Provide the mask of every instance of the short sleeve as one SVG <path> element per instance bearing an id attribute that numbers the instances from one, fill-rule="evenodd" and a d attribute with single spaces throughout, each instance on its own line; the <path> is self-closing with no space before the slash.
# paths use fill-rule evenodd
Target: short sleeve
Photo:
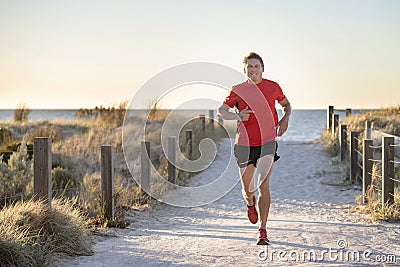
<path id="1" fill-rule="evenodd" d="M 286 98 L 286 96 L 284 95 L 282 90 L 280 86 L 278 85 L 280 84 L 276 84 L 276 97 L 275 97 L 278 102 L 280 102 Z"/>
<path id="2" fill-rule="evenodd" d="M 231 108 L 232 108 L 237 104 L 235 103 L 239 102 L 239 97 L 236 93 L 231 90 L 228 95 L 225 99 L 223 103 L 230 107 Z"/>

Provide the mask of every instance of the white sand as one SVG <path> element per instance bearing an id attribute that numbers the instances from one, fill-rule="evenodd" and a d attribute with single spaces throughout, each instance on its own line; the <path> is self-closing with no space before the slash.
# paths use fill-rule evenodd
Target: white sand
<path id="1" fill-rule="evenodd" d="M 370 260 L 381 254 L 395 254 L 397 258 L 397 265 L 400 266 L 400 228 L 398 224 L 382 223 L 374 224 L 366 222 L 362 215 L 345 212 L 353 205 L 355 197 L 361 193 L 359 186 L 331 186 L 320 182 L 340 183 L 341 179 L 330 158 L 324 154 L 319 144 L 313 143 L 289 143 L 279 142 L 280 159 L 275 166 L 271 180 L 272 203 L 267 227 L 271 244 L 268 248 L 268 256 L 274 251 L 273 260 L 262 261 L 257 256 L 264 247 L 255 245 L 258 227 L 250 223 L 246 216 L 245 204 L 241 196 L 241 187 L 239 182 L 227 195 L 210 205 L 193 208 L 180 208 L 161 204 L 150 210 L 133 212 L 129 229 L 116 231 L 116 237 L 102 239 L 94 245 L 94 255 L 90 256 L 61 260 L 56 265 L 61 266 L 234 266 L 279 266 L 286 265 L 315 266 L 384 265 L 381 263 L 363 260 L 363 252 L 371 251 Z M 210 179 L 217 168 L 223 168 L 221 159 L 217 159 L 211 167 L 197 176 L 195 182 L 201 184 Z M 286 260 L 296 257 L 296 251 L 300 255 L 314 249 L 317 261 L 304 261 Z M 338 239 L 345 239 L 348 245 L 345 249 L 325 255 L 324 260 L 319 261 L 324 250 L 338 249 L 337 244 Z M 360 254 L 360 262 L 346 260 L 346 254 L 352 251 Z M 230 164 L 227 173 L 239 179 L 235 164 Z M 229 139 L 220 147 L 229 153 Z M 280 249 L 287 254 L 281 254 L 282 262 L 277 256 Z"/>

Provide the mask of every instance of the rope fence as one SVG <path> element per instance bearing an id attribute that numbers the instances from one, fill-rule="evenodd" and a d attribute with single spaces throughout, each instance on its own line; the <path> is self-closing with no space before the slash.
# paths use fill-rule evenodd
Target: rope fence
<path id="1" fill-rule="evenodd" d="M 400 147 L 400 143 L 395 144 L 395 140 L 400 140 L 400 137 L 393 136 L 370 129 L 371 123 L 368 121 L 365 122 L 365 133 L 361 136 L 361 132 L 349 131 L 347 125 L 341 124 L 336 127 L 337 114 L 333 113 L 337 111 L 343 112 L 344 110 L 334 109 L 334 106 L 329 106 L 327 116 L 327 129 L 335 136 L 339 128 L 339 154 L 341 162 L 348 159 L 350 164 L 350 183 L 354 183 L 361 182 L 363 190 L 363 203 L 367 202 L 366 193 L 369 187 L 372 186 L 372 178 L 379 178 L 382 182 L 382 188 L 380 189 L 382 193 L 382 208 L 386 205 L 394 203 L 394 192 L 395 182 L 400 183 L 399 179 L 395 179 L 395 168 L 400 162 L 395 159 L 397 151 L 394 149 Z M 373 174 L 373 164 L 378 164 L 382 169 L 382 175 Z M 381 138 L 381 145 L 378 138 L 374 138 L 379 143 L 374 145 L 371 135 L 375 135 L 379 134 Z M 381 158 L 374 158 L 375 152 L 381 152 Z M 346 109 L 347 115 L 351 114 L 351 110 Z M 362 147 L 362 150 L 358 149 Z"/>
<path id="2" fill-rule="evenodd" d="M 114 153 L 112 146 L 101 146 L 101 151 L 100 164 L 99 168 L 93 167 L 80 167 L 66 170 L 73 173 L 84 172 L 88 174 L 97 172 L 100 173 L 100 185 L 96 186 L 75 186 L 56 189 L 52 188 L 55 181 L 52 177 L 52 163 L 51 138 L 34 138 L 34 148 L 33 152 L 34 156 L 32 173 L 34 186 L 32 194 L 28 195 L 21 193 L 13 195 L 0 197 L 0 205 L 3 206 L 23 200 L 32 198 L 36 200 L 43 199 L 51 208 L 51 203 L 53 196 L 67 196 L 72 197 L 84 193 L 96 190 L 101 186 L 101 200 L 99 204 L 104 203 L 105 213 L 105 218 L 112 219 L 115 215 L 115 196 L 121 193 L 125 189 L 120 189 L 114 193 L 114 180 L 115 160 L 119 159 L 118 164 L 126 164 L 123 152 L 118 152 Z M 148 144 L 148 149 L 146 158 L 142 155 L 141 162 L 150 166 L 150 162 L 159 158 L 160 156 L 150 154 L 150 142 L 142 141 L 142 149 L 144 144 Z M 150 168 L 146 171 L 141 170 L 141 180 L 144 185 L 150 187 Z M 123 181 L 132 179 L 132 177 L 124 176 L 119 179 Z M 160 149 L 161 145 L 152 147 L 151 149 Z M 190 147 L 192 146 L 192 139 L 189 139 Z M 8 151 L 11 153 L 18 153 L 18 151 Z M 169 177 L 169 180 L 176 180 L 175 176 L 173 179 Z M 142 195 L 146 194 L 142 189 Z"/>
<path id="3" fill-rule="evenodd" d="M 368 160 L 373 162 L 382 163 L 382 160 L 374 159 L 368 159 Z"/>
<path id="4" fill-rule="evenodd" d="M 0 150 L 0 153 L 14 153 L 18 151 L 6 150 Z M 34 150 L 25 150 L 23 151 L 30 152 L 34 152 Z"/>
<path id="5" fill-rule="evenodd" d="M 355 152 L 361 157 L 363 156 L 363 153 L 356 149 L 355 148 Z"/>
<path id="6" fill-rule="evenodd" d="M 369 146 L 369 148 L 374 149 L 381 149 L 382 147 L 382 145 L 378 145 L 380 146 Z"/>
<path id="7" fill-rule="evenodd" d="M 400 183 L 400 180 L 393 178 L 390 177 L 388 178 L 396 182 Z"/>
<path id="8" fill-rule="evenodd" d="M 29 152 L 33 152 L 33 169 L 30 174 L 33 178 L 33 192 L 26 195 L 19 193 L 9 196 L 4 196 L 0 197 L 0 205 L 4 206 L 11 203 L 30 198 L 44 200 L 50 208 L 53 196 L 79 196 L 83 194 L 86 199 L 96 200 L 98 203 L 87 202 L 88 205 L 101 205 L 104 210 L 105 218 L 112 219 L 115 217 L 115 199 L 126 189 L 122 185 L 139 186 L 140 194 L 146 201 L 150 199 L 146 192 L 150 192 L 151 170 L 151 166 L 156 160 L 159 164 L 162 160 L 167 160 L 168 174 L 168 181 L 176 184 L 182 181 L 177 181 L 177 173 L 175 168 L 176 154 L 176 148 L 185 153 L 185 157 L 189 159 L 193 159 L 193 130 L 187 129 L 183 134 L 183 138 L 173 137 L 169 137 L 167 146 L 168 156 L 163 153 L 152 153 L 152 151 L 163 151 L 163 146 L 159 144 L 151 146 L 151 143 L 147 141 L 141 141 L 137 153 L 139 166 L 136 170 L 140 180 L 140 185 L 133 181 L 128 168 L 122 146 L 117 148 L 107 145 L 101 145 L 99 152 L 99 161 L 90 166 L 86 167 L 84 162 L 77 162 L 76 168 L 65 168 L 68 172 L 92 175 L 89 179 L 93 177 L 100 180 L 90 180 L 87 185 L 76 185 L 72 179 L 68 178 L 67 184 L 65 181 L 56 181 L 52 175 L 53 170 L 54 158 L 58 162 L 62 157 L 62 152 L 58 151 L 52 151 L 52 138 L 46 137 L 34 138 L 33 149 L 29 150 L 25 149 L 18 149 L 18 151 L 8 150 L 4 150 L 0 151 L 4 153 L 15 153 L 19 151 Z M 199 115 L 201 129 L 199 134 L 204 136 L 206 128 L 214 130 L 214 119 L 208 120 L 206 125 L 204 115 Z M 98 192 L 98 196 L 87 196 L 93 192 Z M 214 114 L 210 110 L 209 117 L 213 118 Z M 65 188 L 53 188 L 53 184 L 56 186 L 62 186 Z M 118 178 L 118 184 L 115 186 L 115 178 Z M 96 159 L 96 156 L 90 154 L 90 157 Z"/>

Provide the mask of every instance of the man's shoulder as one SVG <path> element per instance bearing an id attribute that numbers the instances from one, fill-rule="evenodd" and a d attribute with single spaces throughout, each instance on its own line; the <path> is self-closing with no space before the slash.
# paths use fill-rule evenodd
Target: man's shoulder
<path id="1" fill-rule="evenodd" d="M 248 87 L 248 82 L 246 81 L 241 83 L 240 83 L 232 86 L 232 91 L 236 92 L 237 91 L 245 88 Z"/>
<path id="2" fill-rule="evenodd" d="M 261 84 L 262 82 L 262 85 L 271 86 L 278 86 L 280 85 L 276 82 L 268 79 L 264 79 L 263 77 Z"/>

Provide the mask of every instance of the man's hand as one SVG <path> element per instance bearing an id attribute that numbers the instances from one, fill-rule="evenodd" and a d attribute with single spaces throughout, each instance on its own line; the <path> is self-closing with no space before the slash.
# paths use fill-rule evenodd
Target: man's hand
<path id="1" fill-rule="evenodd" d="M 278 131 L 277 136 L 282 136 L 286 131 L 288 127 L 289 119 L 288 117 L 284 116 L 278 123 Z"/>
<path id="2" fill-rule="evenodd" d="M 253 111 L 252 110 L 248 110 L 248 106 L 246 106 L 246 108 L 239 112 L 238 117 L 239 115 L 240 121 L 248 121 L 249 118 L 251 113 L 253 113 Z"/>

